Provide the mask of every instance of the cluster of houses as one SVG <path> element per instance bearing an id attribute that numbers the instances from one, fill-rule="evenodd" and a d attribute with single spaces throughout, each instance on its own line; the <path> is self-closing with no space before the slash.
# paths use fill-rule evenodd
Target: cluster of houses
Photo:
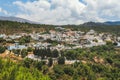
<path id="1" fill-rule="evenodd" d="M 7 46 L 8 48 L 8 50 L 17 49 L 22 49 L 26 48 L 25 49 L 29 47 L 35 48 L 36 47 L 41 48 L 45 48 L 49 47 L 51 49 L 63 50 L 64 49 L 73 49 L 77 48 L 90 47 L 102 45 L 105 45 L 106 43 L 106 41 L 110 41 L 113 42 L 117 41 L 118 42 L 118 46 L 120 46 L 119 40 L 120 42 L 120 37 L 114 38 L 111 34 L 101 33 L 98 34 L 96 31 L 92 30 L 91 30 L 87 32 L 77 31 L 73 31 L 69 29 L 67 29 L 60 27 L 56 27 L 56 30 L 50 30 L 49 33 L 28 33 L 30 34 L 26 33 L 22 33 L 10 35 L 2 34 L 0 34 L 0 38 L 2 38 L 6 40 L 7 41 L 12 40 L 16 40 L 24 36 L 30 36 L 34 41 L 32 42 L 21 45 L 20 46 L 17 42 L 19 41 L 17 41 L 14 43 Z M 46 42 L 47 39 L 49 39 L 53 41 L 62 42 L 58 44 L 53 46 L 52 43 Z M 74 45 L 72 46 L 68 46 L 70 45 Z M 67 44 L 69 45 L 65 45 L 66 43 Z M 63 44 L 64 42 L 65 44 Z"/>
<path id="2" fill-rule="evenodd" d="M 90 30 L 87 32 L 77 31 L 73 31 L 69 29 L 67 29 L 60 27 L 56 27 L 55 30 L 50 30 L 49 33 L 34 33 L 36 32 L 30 33 L 19 33 L 11 35 L 1 34 L 0 33 L 0 38 L 2 38 L 7 41 L 11 41 L 14 40 L 14 42 L 7 45 L 6 45 L 8 50 L 11 51 L 11 50 L 15 50 L 20 49 L 20 50 L 30 48 L 28 47 L 33 48 L 37 48 L 41 49 L 48 48 L 48 47 L 52 50 L 57 49 L 58 51 L 60 50 L 64 50 L 80 48 L 91 47 L 95 46 L 106 45 L 106 44 L 107 41 L 112 42 L 116 42 L 118 47 L 120 47 L 120 37 L 117 37 L 107 33 L 98 33 L 94 30 Z M 19 42 L 19 39 L 25 36 L 30 36 L 32 40 L 28 43 L 22 44 L 20 46 Z M 41 59 L 37 56 L 33 54 L 29 54 L 29 55 L 25 57 L 30 58 L 32 58 L 30 59 L 41 61 Z M 72 64 L 76 62 L 78 60 L 65 60 L 65 63 L 68 64 Z M 46 40 L 49 40 L 53 42 L 59 42 L 55 45 L 52 45 L 54 44 Z M 57 60 L 58 59 L 53 59 L 56 64 Z M 48 59 L 45 59 L 46 62 L 48 62 Z"/>

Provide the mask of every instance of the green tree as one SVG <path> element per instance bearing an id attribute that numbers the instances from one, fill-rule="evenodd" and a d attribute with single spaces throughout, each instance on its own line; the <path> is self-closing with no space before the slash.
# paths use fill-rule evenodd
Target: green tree
<path id="1" fill-rule="evenodd" d="M 27 56 L 28 54 L 27 50 L 25 49 L 24 48 L 21 52 L 21 57 L 23 58 Z"/>
<path id="2" fill-rule="evenodd" d="M 4 43 L 2 42 L 7 41 L 5 39 L 1 38 L 0 39 L 0 43 Z"/>
<path id="3" fill-rule="evenodd" d="M 64 67 L 64 69 L 63 69 L 65 74 L 67 74 L 71 76 L 74 74 L 74 69 L 71 67 Z"/>
<path id="4" fill-rule="evenodd" d="M 27 49 L 28 52 L 32 52 L 33 50 L 33 48 L 29 47 Z"/>
<path id="5" fill-rule="evenodd" d="M 48 65 L 50 68 L 53 64 L 53 60 L 54 59 L 50 58 L 48 60 Z"/>
<path id="6" fill-rule="evenodd" d="M 2 46 L 0 46 L 0 53 L 3 53 L 4 52 L 6 48 Z"/>
<path id="7" fill-rule="evenodd" d="M 55 73 L 56 78 L 57 78 L 63 75 L 64 73 L 64 72 L 61 66 L 57 65 L 56 64 L 53 68 L 53 69 Z"/>
<path id="8" fill-rule="evenodd" d="M 33 62 L 33 60 L 28 58 L 25 58 L 24 62 L 23 60 L 23 65 L 28 68 L 30 68 Z"/>
<path id="9" fill-rule="evenodd" d="M 59 57 L 59 53 L 57 49 L 55 49 L 54 51 L 53 49 L 52 56 L 52 57 L 56 58 Z"/>
<path id="10" fill-rule="evenodd" d="M 31 37 L 29 36 L 22 36 L 24 37 L 20 38 L 19 43 L 22 44 L 29 43 L 31 39 Z"/>
<path id="11" fill-rule="evenodd" d="M 59 57 L 58 60 L 58 64 L 65 64 L 65 58 L 63 57 Z"/>

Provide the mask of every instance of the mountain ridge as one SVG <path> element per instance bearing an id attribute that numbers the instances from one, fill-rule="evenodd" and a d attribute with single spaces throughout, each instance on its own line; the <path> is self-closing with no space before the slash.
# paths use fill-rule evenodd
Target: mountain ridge
<path id="1" fill-rule="evenodd" d="M 32 21 L 25 19 L 17 17 L 9 16 L 11 17 L 0 16 L 0 20 L 5 21 L 15 21 L 13 22 L 17 21 L 15 22 L 28 23 L 33 24 L 37 24 L 37 22 Z"/>
<path id="2" fill-rule="evenodd" d="M 96 26 L 114 26 L 112 25 L 116 26 L 120 25 L 120 21 L 112 21 L 100 22 L 96 22 L 88 21 L 90 22 L 86 22 L 82 24 L 79 25 L 84 26 L 89 26 L 87 27 Z M 11 17 L 0 16 L 0 20 L 5 21 L 14 21 L 24 23 L 37 24 L 41 24 L 39 23 L 25 19 L 17 17 L 9 16 Z"/>
<path id="3" fill-rule="evenodd" d="M 120 21 L 109 21 L 105 22 L 105 24 L 110 25 L 120 25 Z"/>

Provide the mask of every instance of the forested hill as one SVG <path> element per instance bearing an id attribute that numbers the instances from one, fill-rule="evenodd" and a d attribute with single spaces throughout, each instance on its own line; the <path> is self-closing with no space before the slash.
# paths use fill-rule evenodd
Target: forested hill
<path id="1" fill-rule="evenodd" d="M 18 22 L 8 21 L 0 21 L 0 33 L 4 33 L 9 34 L 23 32 L 30 32 L 34 31 L 38 32 L 46 30 L 44 31 L 48 31 L 55 28 L 56 27 L 58 26 L 56 25 L 52 25 L 38 24 L 23 23 Z M 102 32 L 106 32 L 115 34 L 120 35 L 120 25 L 110 25 L 101 23 L 89 22 L 87 23 L 86 23 L 79 25 L 63 25 L 60 27 L 70 28 L 74 30 L 89 31 L 87 30 L 94 29 L 95 31 Z"/>
<path id="2" fill-rule="evenodd" d="M 9 21 L 0 21 L 0 33 L 12 34 L 13 33 L 27 32 L 37 31 L 46 30 L 52 29 L 54 26 L 52 25 L 38 24 L 22 23 L 21 22 Z"/>
<path id="3" fill-rule="evenodd" d="M 41 73 L 38 69 L 34 68 L 29 68 L 23 67 L 25 66 L 20 64 L 22 63 L 15 63 L 8 59 L 1 59 L 0 57 L 0 80 L 51 80 L 47 75 L 43 75 L 42 72 Z"/>
<path id="4" fill-rule="evenodd" d="M 109 22 L 102 23 L 90 22 L 86 22 L 86 23 L 78 25 L 65 25 L 61 27 L 64 27 L 71 28 L 75 30 L 79 30 L 87 32 L 88 31 L 91 29 L 92 29 L 98 32 L 104 32 L 111 33 L 116 35 L 120 35 L 120 27 L 119 23 L 115 24 L 117 22 L 111 22 L 107 23 Z"/>

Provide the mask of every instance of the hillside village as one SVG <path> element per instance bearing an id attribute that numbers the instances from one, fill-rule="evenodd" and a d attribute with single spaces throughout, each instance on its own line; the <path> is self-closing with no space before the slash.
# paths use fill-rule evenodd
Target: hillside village
<path id="1" fill-rule="evenodd" d="M 120 0 L 0 0 L 0 80 L 120 80 L 120 4 Z"/>
<path id="2" fill-rule="evenodd" d="M 64 50 L 68 50 L 80 48 L 84 48 L 96 46 L 105 45 L 109 42 L 114 43 L 116 43 L 116 46 L 119 47 L 120 45 L 119 40 L 120 42 L 120 37 L 117 37 L 107 33 L 98 33 L 94 30 L 92 30 L 92 29 L 87 32 L 77 31 L 73 31 L 69 29 L 67 29 L 60 27 L 56 27 L 55 30 L 50 30 L 49 32 L 45 32 L 37 33 L 35 32 L 27 34 L 29 33 L 19 33 L 11 35 L 1 34 L 0 35 L 1 41 L 3 40 L 3 43 L 2 44 L 6 47 L 8 51 L 18 50 L 29 49 L 27 48 L 36 49 L 46 49 L 48 48 L 53 51 L 53 50 L 57 50 L 59 51 Z M 30 58 L 34 60 L 41 60 L 40 58 L 36 58 L 38 57 L 32 53 L 25 56 L 28 58 Z M 77 60 L 73 60 L 72 62 L 68 61 L 67 63 L 73 63 Z M 4 42 L 5 40 L 6 42 L 5 44 Z M 21 56 L 20 54 L 19 56 Z"/>
<path id="3" fill-rule="evenodd" d="M 91 30 L 87 32 L 78 31 L 74 31 L 60 27 L 56 27 L 56 30 L 51 30 L 47 33 L 44 32 L 40 33 L 35 33 L 35 32 L 27 34 L 28 33 L 19 33 L 11 35 L 1 34 L 0 33 L 0 38 L 4 39 L 4 40 L 9 42 L 13 41 L 12 44 L 6 45 L 6 44 L 4 45 L 8 47 L 7 48 L 8 50 L 17 49 L 22 49 L 30 47 L 34 48 L 36 47 L 41 48 L 45 48 L 50 47 L 52 49 L 62 50 L 65 49 L 73 49 L 77 48 L 90 47 L 102 45 L 105 45 L 107 41 L 112 42 L 117 42 L 119 45 L 120 37 L 117 37 L 107 33 L 97 33 L 96 31 L 92 30 Z M 30 42 L 27 42 L 21 45 L 18 43 L 20 43 L 20 39 L 26 37 L 26 36 L 30 38 Z"/>

